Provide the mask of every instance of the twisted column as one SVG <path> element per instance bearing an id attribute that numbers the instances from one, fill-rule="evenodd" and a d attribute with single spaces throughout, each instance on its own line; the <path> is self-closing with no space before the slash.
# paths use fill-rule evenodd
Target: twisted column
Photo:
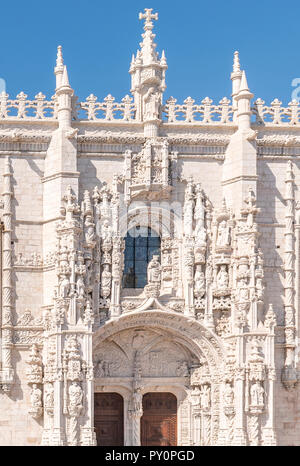
<path id="1" fill-rule="evenodd" d="M 3 209 L 3 228 L 2 259 L 2 378 L 1 383 L 4 391 L 9 391 L 13 380 L 13 371 L 11 358 L 13 329 L 12 322 L 12 310 L 13 306 L 12 285 L 12 250 L 11 246 L 12 226 L 12 187 L 11 178 L 12 176 L 9 156 L 5 160 L 4 171 L 3 178 L 4 176 Z"/>
<path id="2" fill-rule="evenodd" d="M 286 177 L 286 209 L 285 220 L 286 226 L 284 235 L 285 237 L 285 260 L 284 264 L 285 280 L 285 297 L 284 301 L 285 317 L 285 344 L 286 350 L 285 367 L 294 367 L 295 334 L 295 310 L 294 301 L 295 285 L 294 281 L 295 265 L 295 233 L 294 229 L 295 211 L 294 182 L 293 169 L 291 161 L 288 162 Z"/>

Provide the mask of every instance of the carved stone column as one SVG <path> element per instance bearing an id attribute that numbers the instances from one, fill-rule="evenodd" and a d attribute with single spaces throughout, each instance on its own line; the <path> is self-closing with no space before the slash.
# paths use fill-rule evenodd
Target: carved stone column
<path id="1" fill-rule="evenodd" d="M 285 302 L 284 306 L 285 310 L 285 343 L 286 351 L 285 364 L 282 375 L 282 381 L 286 388 L 291 388 L 295 386 L 297 382 L 297 376 L 295 366 L 295 305 L 294 301 L 295 287 L 294 279 L 295 271 L 295 230 L 294 232 L 295 214 L 294 179 L 292 162 L 288 161 L 286 177 L 286 213 L 285 218 L 286 222 L 285 235 L 285 259 L 284 263 L 285 277 Z"/>
<path id="2" fill-rule="evenodd" d="M 13 383 L 14 375 L 11 358 L 13 330 L 12 321 L 13 298 L 12 279 L 12 250 L 11 246 L 12 228 L 12 186 L 11 179 L 12 177 L 10 161 L 8 156 L 5 161 L 4 176 L 4 185 L 3 200 L 4 204 L 3 215 L 3 241 L 2 245 L 3 251 L 2 270 L 3 268 L 2 281 L 2 355 L 1 386 L 4 391 L 10 391 L 11 385 Z"/>

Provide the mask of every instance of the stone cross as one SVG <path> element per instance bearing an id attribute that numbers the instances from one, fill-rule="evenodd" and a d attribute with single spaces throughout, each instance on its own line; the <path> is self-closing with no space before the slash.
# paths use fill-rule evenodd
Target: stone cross
<path id="1" fill-rule="evenodd" d="M 148 9 L 146 8 L 144 9 L 145 13 L 139 13 L 139 18 L 140 20 L 145 19 L 145 25 L 152 25 L 152 19 L 154 20 L 158 20 L 158 13 L 152 14 L 153 9 Z"/>

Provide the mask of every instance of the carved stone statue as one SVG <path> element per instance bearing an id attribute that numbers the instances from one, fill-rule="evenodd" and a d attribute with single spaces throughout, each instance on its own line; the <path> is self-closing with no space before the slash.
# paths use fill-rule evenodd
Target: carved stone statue
<path id="1" fill-rule="evenodd" d="M 30 396 L 31 401 L 31 405 L 34 407 L 41 407 L 42 405 L 42 393 L 41 389 L 38 388 L 37 384 L 33 384 L 31 394 L 31 398 Z"/>
<path id="2" fill-rule="evenodd" d="M 226 269 L 226 265 L 221 265 L 220 269 L 217 275 L 217 285 L 218 289 L 224 289 L 228 288 L 229 280 L 228 273 Z"/>
<path id="3" fill-rule="evenodd" d="M 74 417 L 78 417 L 80 414 L 83 408 L 83 393 L 82 389 L 78 383 L 73 381 L 69 387 L 69 412 L 70 416 Z"/>
<path id="4" fill-rule="evenodd" d="M 95 372 L 95 376 L 98 377 L 105 377 L 110 375 L 109 365 L 110 364 L 105 361 L 100 359 L 96 364 Z"/>
<path id="5" fill-rule="evenodd" d="M 161 266 L 158 260 L 159 256 L 157 255 L 153 255 L 153 259 L 149 262 L 147 270 L 147 274 L 148 284 L 160 284 L 161 280 Z"/>
<path id="6" fill-rule="evenodd" d="M 217 242 L 217 246 L 229 246 L 230 244 L 230 230 L 225 219 L 219 223 L 218 229 Z"/>
<path id="7" fill-rule="evenodd" d="M 243 278 L 240 279 L 238 283 L 238 297 L 239 301 L 244 302 L 249 300 L 249 290 L 247 280 L 248 279 L 243 277 Z"/>
<path id="8" fill-rule="evenodd" d="M 263 406 L 264 404 L 264 389 L 261 384 L 257 381 L 255 381 L 252 385 L 250 389 L 251 405 L 254 406 Z"/>
<path id="9" fill-rule="evenodd" d="M 161 100 L 159 95 L 156 91 L 154 87 L 150 87 L 146 94 L 145 94 L 143 98 L 144 104 L 144 118 L 145 120 L 149 120 L 158 119 L 159 117 L 160 102 Z"/>
<path id="10" fill-rule="evenodd" d="M 94 244 L 95 234 L 94 228 L 95 226 L 92 220 L 92 216 L 91 215 L 87 215 L 85 219 L 85 226 L 84 224 L 85 230 L 85 240 L 88 245 L 92 245 Z"/>
<path id="11" fill-rule="evenodd" d="M 76 285 L 76 289 L 77 295 L 79 298 L 83 298 L 85 294 L 85 286 L 83 278 L 84 277 L 80 274 L 77 279 Z"/>
<path id="12" fill-rule="evenodd" d="M 199 263 L 196 267 L 196 269 L 194 277 L 194 292 L 195 296 L 201 298 L 204 296 L 205 290 L 205 278 L 204 273 L 200 264 Z"/>
<path id="13" fill-rule="evenodd" d="M 201 406 L 204 410 L 206 410 L 210 408 L 210 386 L 208 385 L 203 385 L 201 388 L 200 392 Z"/>
<path id="14" fill-rule="evenodd" d="M 111 240 L 112 234 L 110 225 L 108 220 L 105 220 L 103 223 L 101 230 L 101 234 L 102 238 L 103 246 L 108 245 L 106 246 L 111 245 Z"/>
<path id="15" fill-rule="evenodd" d="M 60 297 L 63 298 L 67 298 L 70 290 L 70 282 L 68 276 L 64 274 L 61 275 L 60 290 Z"/>
<path id="16" fill-rule="evenodd" d="M 102 273 L 101 278 L 101 295 L 105 298 L 109 297 L 109 296 L 111 292 L 111 285 L 112 275 L 110 271 L 110 267 L 108 264 L 104 264 Z"/>
<path id="17" fill-rule="evenodd" d="M 47 384 L 45 388 L 44 395 L 44 404 L 46 412 L 50 415 L 54 414 L 53 413 L 54 407 L 54 389 L 52 384 Z"/>
<path id="18" fill-rule="evenodd" d="M 134 415 L 139 415 L 141 416 L 143 411 L 142 404 L 142 402 L 143 396 L 141 392 L 141 387 L 136 387 L 134 390 L 132 397 L 132 413 L 136 414 Z"/>
<path id="19" fill-rule="evenodd" d="M 234 392 L 232 386 L 228 383 L 226 383 L 224 391 L 224 400 L 225 406 L 232 406 L 234 401 Z"/>

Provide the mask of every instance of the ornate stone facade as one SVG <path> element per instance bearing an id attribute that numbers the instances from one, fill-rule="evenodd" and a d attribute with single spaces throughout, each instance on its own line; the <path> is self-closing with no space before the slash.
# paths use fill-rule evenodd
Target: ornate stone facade
<path id="1" fill-rule="evenodd" d="M 207 96 L 199 105 L 190 96 L 180 105 L 174 97 L 165 100 L 167 60 L 164 51 L 159 57 L 154 40 L 153 27 L 158 15 L 147 8 L 139 17 L 145 24 L 140 48 L 130 63 L 131 93 L 118 104 L 110 94 L 101 102 L 92 94 L 83 102 L 79 103 L 69 82 L 60 47 L 57 54 L 55 95 L 49 100 L 40 92 L 30 101 L 22 91 L 14 100 L 4 93 L 0 94 L 0 164 L 2 176 L 1 231 L 1 304 L 0 443 L 6 445 L 95 445 L 94 393 L 121 394 L 124 404 L 124 445 L 140 445 L 144 394 L 151 392 L 170 392 L 177 398 L 177 445 L 300 445 L 299 402 L 299 300 L 300 226 L 298 190 L 300 183 L 299 161 L 300 115 L 298 103 L 293 101 L 283 108 L 277 98 L 267 107 L 261 98 L 254 101 L 235 51 L 232 75 L 232 101 L 225 97 L 215 106 Z M 131 241 L 125 235 L 135 227 L 155 232 L 160 239 L 159 251 L 148 244 L 151 255 L 145 259 L 138 257 L 140 246 L 135 242 L 137 263 L 131 264 L 126 253 Z M 135 285 L 145 277 L 146 283 Z"/>

